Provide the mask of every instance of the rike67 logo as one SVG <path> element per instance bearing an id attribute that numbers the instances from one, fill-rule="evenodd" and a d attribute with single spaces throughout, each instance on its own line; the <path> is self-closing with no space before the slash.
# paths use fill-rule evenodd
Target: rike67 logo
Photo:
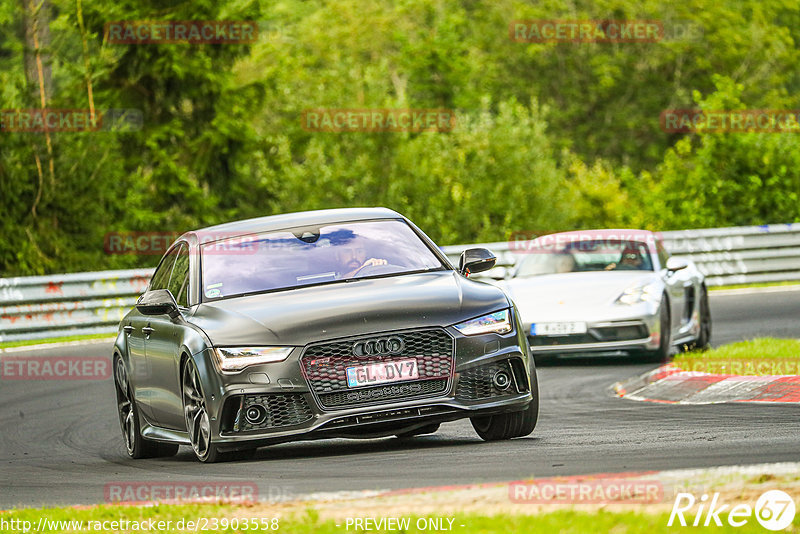
<path id="1" fill-rule="evenodd" d="M 691 493 L 681 493 L 677 494 L 667 525 L 672 526 L 676 519 L 681 526 L 706 527 L 712 525 L 723 526 L 723 519 L 720 514 L 727 513 L 727 523 L 733 527 L 741 527 L 754 517 L 765 528 L 772 531 L 783 530 L 791 524 L 795 516 L 795 504 L 791 496 L 781 490 L 770 490 L 761 495 L 756 502 L 754 510 L 749 504 L 739 504 L 732 507 L 728 504 L 720 503 L 720 493 L 714 493 L 709 500 L 708 494 L 703 494 L 698 501 Z"/>

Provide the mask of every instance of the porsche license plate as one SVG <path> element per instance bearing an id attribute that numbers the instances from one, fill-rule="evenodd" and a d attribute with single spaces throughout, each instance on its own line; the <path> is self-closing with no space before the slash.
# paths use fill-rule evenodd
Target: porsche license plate
<path id="1" fill-rule="evenodd" d="M 582 334 L 587 332 L 587 324 L 584 322 L 551 322 L 549 323 L 535 323 L 531 325 L 530 334 L 532 336 L 540 335 L 549 336 L 561 336 L 575 334 Z"/>
<path id="2" fill-rule="evenodd" d="M 346 368 L 346 372 L 348 387 L 354 387 L 400 381 L 419 379 L 417 363 L 416 359 L 407 359 L 405 360 L 400 360 L 356 366 Z"/>

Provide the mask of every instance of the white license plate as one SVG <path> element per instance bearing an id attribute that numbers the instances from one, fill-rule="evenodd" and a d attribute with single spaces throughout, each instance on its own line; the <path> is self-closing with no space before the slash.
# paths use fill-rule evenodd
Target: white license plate
<path id="1" fill-rule="evenodd" d="M 410 380 L 419 378 L 417 363 L 416 359 L 405 359 L 350 367 L 346 368 L 346 374 L 349 387 L 354 387 L 391 382 Z"/>
<path id="2" fill-rule="evenodd" d="M 584 322 L 552 322 L 550 323 L 535 323 L 531 325 L 530 335 L 533 336 L 541 335 L 548 336 L 555 336 L 577 334 L 582 334 L 587 332 L 587 324 Z"/>

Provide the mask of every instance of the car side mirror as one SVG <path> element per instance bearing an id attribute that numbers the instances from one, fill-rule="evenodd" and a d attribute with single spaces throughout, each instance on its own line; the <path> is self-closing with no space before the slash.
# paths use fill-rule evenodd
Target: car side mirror
<path id="1" fill-rule="evenodd" d="M 159 289 L 148 291 L 139 297 L 136 306 L 137 310 L 144 315 L 168 315 L 173 319 L 180 317 L 177 302 L 169 290 L 165 289 Z"/>
<path id="2" fill-rule="evenodd" d="M 485 248 L 472 248 L 462 252 L 459 262 L 459 272 L 467 277 L 470 274 L 481 272 L 491 269 L 496 264 L 496 258 L 494 254 Z"/>
<path id="3" fill-rule="evenodd" d="M 667 261 L 665 266 L 668 271 L 673 272 L 687 268 L 689 264 L 685 258 L 677 257 L 670 257 Z"/>

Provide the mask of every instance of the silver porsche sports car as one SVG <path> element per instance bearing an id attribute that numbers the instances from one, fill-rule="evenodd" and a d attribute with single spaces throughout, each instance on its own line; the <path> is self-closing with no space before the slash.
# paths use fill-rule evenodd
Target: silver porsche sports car
<path id="1" fill-rule="evenodd" d="M 594 353 L 614 355 L 629 354 L 650 361 L 664 361 L 672 348 L 705 348 L 709 343 L 711 332 L 711 317 L 704 277 L 690 260 L 669 256 L 658 233 L 637 230 L 596 230 L 560 233 L 542 236 L 516 249 L 522 255 L 509 279 L 501 283 L 517 304 L 535 359 L 540 362 L 560 355 Z"/>

